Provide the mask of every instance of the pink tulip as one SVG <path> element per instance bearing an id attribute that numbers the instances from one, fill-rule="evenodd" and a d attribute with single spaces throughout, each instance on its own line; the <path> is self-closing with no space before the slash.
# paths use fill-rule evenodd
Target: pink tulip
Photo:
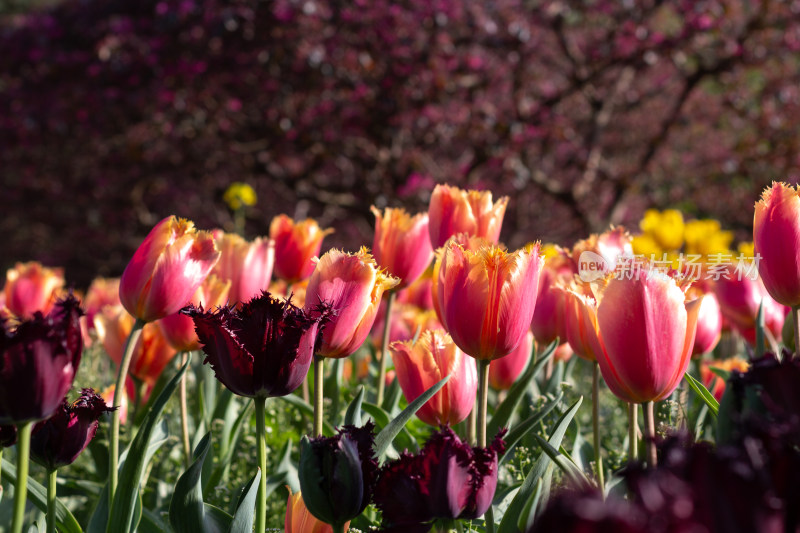
<path id="1" fill-rule="evenodd" d="M 376 223 L 373 246 L 373 254 L 378 265 L 392 275 L 400 279 L 396 289 L 402 289 L 414 282 L 423 273 L 430 263 L 433 256 L 433 251 L 430 244 L 428 228 L 428 213 L 422 213 L 412 216 L 402 209 L 387 208 L 382 212 L 373 206 L 372 211 L 376 218 Z"/>
<path id="2" fill-rule="evenodd" d="M 533 333 L 529 331 L 514 351 L 504 357 L 491 361 L 489 371 L 489 382 L 492 387 L 499 390 L 506 390 L 510 388 L 525 368 L 531 358 L 534 341 L 534 337 Z"/>
<path id="3" fill-rule="evenodd" d="M 277 277 L 286 281 L 291 284 L 307 279 L 312 273 L 315 266 L 313 259 L 319 255 L 322 241 L 326 235 L 333 233 L 332 229 L 322 229 L 314 219 L 307 219 L 297 222 L 282 213 L 272 219 L 270 226 L 270 238 L 275 242 L 275 264 L 274 269 Z"/>
<path id="4" fill-rule="evenodd" d="M 759 306 L 763 300 L 765 327 L 775 338 L 780 338 L 786 315 L 790 309 L 775 301 L 767 292 L 760 278 L 752 279 L 748 273 L 731 265 L 726 265 L 719 271 L 720 275 L 713 283 L 713 290 L 719 302 L 722 315 L 729 325 L 739 332 L 748 343 L 754 346 L 756 338 L 756 322 Z"/>
<path id="5" fill-rule="evenodd" d="M 230 303 L 239 305 L 261 295 L 262 291 L 267 291 L 270 283 L 275 257 L 275 248 L 272 240 L 264 238 L 257 238 L 250 242 L 236 234 L 226 233 L 216 241 L 220 251 L 220 258 L 212 272 L 222 280 L 230 281 L 229 298 Z"/>
<path id="6" fill-rule="evenodd" d="M 164 219 L 153 228 L 136 251 L 123 273 L 120 282 L 120 299 L 124 307 L 134 316 L 142 321 L 149 322 L 176 312 L 186 304 L 217 262 L 220 255 L 209 232 L 197 231 L 191 221 L 170 216 Z"/>
<path id="7" fill-rule="evenodd" d="M 179 312 L 156 321 L 162 333 L 171 346 L 178 351 L 200 350 L 200 343 L 196 333 L 194 321 L 188 316 Z M 207 310 L 225 305 L 228 300 L 228 294 L 230 286 L 230 281 L 224 281 L 211 273 L 197 290 L 189 303 L 197 307 L 201 306 Z"/>
<path id="8" fill-rule="evenodd" d="M 662 400 L 671 394 L 680 382 L 688 365 L 694 341 L 699 303 L 696 299 L 687 303 L 685 293 L 672 277 L 654 270 L 638 269 L 630 275 L 611 277 L 599 295 L 597 318 L 600 342 L 603 348 L 597 359 L 603 378 L 614 394 L 625 401 L 636 403 Z"/>
<path id="9" fill-rule="evenodd" d="M 334 308 L 335 315 L 324 329 L 322 346 L 318 349 L 318 355 L 331 358 L 340 358 L 348 356 L 361 346 L 369 333 L 376 316 L 383 292 L 394 287 L 399 283 L 398 279 L 388 276 L 381 271 L 366 248 L 362 248 L 358 253 L 351 254 L 335 249 L 326 252 L 319 260 L 308 284 L 305 299 L 305 309 L 310 310 L 322 302 L 326 302 Z"/>
<path id="10" fill-rule="evenodd" d="M 564 292 L 557 289 L 555 284 L 567 282 L 572 277 L 573 271 L 567 258 L 560 254 L 546 259 L 539 279 L 536 303 L 531 325 L 534 336 L 539 343 L 549 344 L 557 338 L 566 341 L 565 307 L 566 303 Z"/>
<path id="11" fill-rule="evenodd" d="M 566 339 L 573 352 L 581 358 L 591 361 L 596 361 L 602 349 L 597 332 L 597 303 L 594 297 L 583 292 L 582 286 L 572 283 L 570 285 L 556 289 L 564 295 L 565 303 L 564 311 L 565 315 L 565 325 Z"/>
<path id="12" fill-rule="evenodd" d="M 424 422 L 432 426 L 453 425 L 465 419 L 472 409 L 477 389 L 477 373 L 475 360 L 469 357 L 458 348 L 444 330 L 439 329 L 422 332 L 416 343 L 409 341 L 392 343 L 390 347 L 396 371 L 396 375 L 407 401 L 411 402 L 447 375 L 451 376 L 447 383 L 427 402 L 417 412 L 417 416 Z"/>
<path id="13" fill-rule="evenodd" d="M 791 307 L 800 306 L 800 189 L 796 189 L 787 184 L 773 182 L 772 186 L 764 191 L 761 198 L 755 205 L 753 236 L 756 257 L 760 256 L 758 264 L 758 269 L 767 292 L 779 303 Z"/>
<path id="14" fill-rule="evenodd" d="M 9 311 L 19 318 L 30 318 L 37 310 L 46 316 L 54 306 L 58 292 L 63 286 L 65 282 L 62 268 L 46 268 L 36 261 L 27 263 L 17 263 L 14 268 L 8 270 L 6 274 L 6 280 L 4 288 L 5 304 Z"/>
<path id="15" fill-rule="evenodd" d="M 442 310 L 439 306 L 438 296 L 437 298 L 441 265 L 444 252 L 447 246 L 445 246 L 436 250 L 436 259 L 432 271 L 431 287 L 433 308 L 439 320 L 443 323 L 442 314 Z M 484 238 L 477 236 L 472 236 L 466 233 L 459 233 L 452 236 L 449 240 L 461 245 L 464 249 L 475 252 L 484 247 L 493 245 L 492 243 Z"/>
<path id="16" fill-rule="evenodd" d="M 613 227 L 602 234 L 592 234 L 589 238 L 576 242 L 571 251 L 571 256 L 575 273 L 580 273 L 581 265 L 581 256 L 589 251 L 596 260 L 602 258 L 605 268 L 605 272 L 612 272 L 621 258 L 633 256 L 632 237 L 623 227 Z"/>
<path id="17" fill-rule="evenodd" d="M 495 203 L 492 202 L 492 195 L 490 191 L 463 190 L 443 184 L 439 184 L 435 187 L 431 197 L 428 211 L 430 240 L 433 248 L 440 248 L 452 236 L 458 233 L 463 233 L 484 238 L 493 243 L 498 242 L 500 232 L 506 208 L 508 197 L 503 197 Z"/>
<path id="18" fill-rule="evenodd" d="M 722 315 L 719 303 L 713 292 L 703 292 L 699 290 L 695 291 L 693 286 L 690 294 L 697 297 L 700 301 L 697 323 L 697 329 L 692 354 L 693 356 L 707 353 L 711 351 L 715 348 L 721 337 L 722 325 Z"/>
<path id="19" fill-rule="evenodd" d="M 451 240 L 443 250 L 439 262 L 436 298 L 440 313 L 440 320 L 457 345 L 467 354 L 480 360 L 493 360 L 511 353 L 519 344 L 529 329 L 536 302 L 538 279 L 544 260 L 540 257 L 538 244 L 511 253 L 494 246 L 485 246 L 474 252 Z"/>

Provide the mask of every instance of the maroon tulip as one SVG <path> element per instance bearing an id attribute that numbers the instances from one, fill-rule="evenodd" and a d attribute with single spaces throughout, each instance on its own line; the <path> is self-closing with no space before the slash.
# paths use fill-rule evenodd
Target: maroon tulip
<path id="1" fill-rule="evenodd" d="M 251 398 L 285 396 L 297 388 L 306 377 L 315 350 L 320 342 L 323 325 L 329 320 L 330 308 L 322 305 L 312 313 L 308 313 L 287 301 L 275 298 L 267 292 L 242 305 L 239 310 L 222 306 L 215 312 L 205 311 L 190 304 L 181 311 L 193 319 L 198 337 L 207 356 L 204 363 L 210 362 L 218 379 L 235 394 Z"/>
<path id="2" fill-rule="evenodd" d="M 98 419 L 105 413 L 115 410 L 107 406 L 104 399 L 92 389 L 82 389 L 80 397 L 70 404 L 65 397 L 61 405 L 51 417 L 36 424 L 33 429 L 31 439 L 31 458 L 35 461 L 51 471 L 73 463 L 95 436 L 99 424 Z"/>
<path id="3" fill-rule="evenodd" d="M 430 437 L 418 455 L 403 454 L 399 459 L 385 464 L 380 473 L 373 497 L 374 501 L 383 514 L 384 525 L 397 529 L 411 528 L 438 518 L 445 519 L 472 519 L 483 515 L 491 504 L 497 484 L 498 456 L 504 452 L 503 431 L 497 436 L 492 444 L 485 448 L 472 447 L 461 441 L 451 429 L 444 428 Z"/>
<path id="4" fill-rule="evenodd" d="M 16 328 L 10 328 L 7 322 L 2 321 L 0 329 L 0 424 L 16 424 L 48 418 L 57 408 L 71 386 L 80 360 L 83 345 L 80 324 L 81 311 L 78 300 L 70 294 L 66 299 L 57 302 L 50 314 L 45 317 L 40 313 L 35 313 L 32 319 L 21 322 Z"/>

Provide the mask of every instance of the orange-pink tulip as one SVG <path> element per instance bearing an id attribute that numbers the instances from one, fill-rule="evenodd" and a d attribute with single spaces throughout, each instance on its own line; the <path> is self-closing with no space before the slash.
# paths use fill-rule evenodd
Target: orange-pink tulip
<path id="1" fill-rule="evenodd" d="M 529 331 L 514 351 L 502 358 L 491 361 L 489 369 L 489 382 L 492 387 L 499 390 L 506 390 L 510 388 L 525 368 L 531 358 L 534 341 L 534 337 L 533 333 Z"/>
<path id="2" fill-rule="evenodd" d="M 503 219 L 509 197 L 503 197 L 493 204 L 491 191 L 464 190 L 439 183 L 434 189 L 429 204 L 429 230 L 431 243 L 434 248 L 440 248 L 452 236 L 458 233 L 462 233 L 482 237 L 493 243 L 498 242 Z"/>
<path id="3" fill-rule="evenodd" d="M 529 328 L 536 303 L 538 280 L 544 261 L 540 255 L 538 244 L 511 253 L 490 244 L 472 252 L 451 239 L 443 250 L 438 261 L 438 277 L 435 296 L 439 310 L 440 320 L 457 345 L 467 354 L 480 360 L 493 360 L 511 353 L 522 340 Z"/>
<path id="4" fill-rule="evenodd" d="M 46 316 L 53 307 L 59 292 L 63 287 L 65 282 L 62 268 L 46 268 L 36 261 L 26 263 L 17 263 L 14 268 L 7 270 L 4 290 L 5 298 L 5 304 L 9 311 L 19 318 L 30 317 L 38 310 Z"/>
<path id="5" fill-rule="evenodd" d="M 217 262 L 219 253 L 210 232 L 197 231 L 191 221 L 170 216 L 159 222 L 150 232 L 136 251 L 124 271 L 120 281 L 120 300 L 129 313 L 142 321 L 149 322 L 176 312 L 186 304 Z"/>
<path id="6" fill-rule="evenodd" d="M 319 520 L 308 511 L 302 498 L 301 492 L 293 493 L 290 492 L 287 502 L 287 510 L 285 518 L 285 526 L 284 533 L 333 533 L 332 526 L 325 523 Z M 349 521 L 345 523 L 343 531 L 347 532 L 349 528 Z"/>
<path id="7" fill-rule="evenodd" d="M 156 381 L 165 367 L 177 352 L 164 337 L 157 323 L 146 323 L 134 348 L 129 371 L 131 375 L 151 385 Z M 95 327 L 99 339 L 109 356 L 115 363 L 119 364 L 122 358 L 125 345 L 135 320 L 123 307 L 106 306 L 95 317 Z"/>
<path id="8" fill-rule="evenodd" d="M 395 289 L 402 289 L 414 282 L 423 273 L 430 263 L 433 256 L 433 251 L 430 244 L 428 228 L 428 213 L 422 213 L 412 216 L 403 209 L 387 208 L 382 212 L 373 206 L 372 211 L 376 219 L 376 224 L 372 251 L 378 265 L 392 275 L 401 280 Z"/>
<path id="9" fill-rule="evenodd" d="M 319 260 L 306 288 L 305 307 L 308 311 L 322 302 L 330 303 L 336 314 L 324 329 L 322 345 L 318 350 L 318 355 L 331 358 L 340 358 L 348 356 L 361 346 L 369 333 L 376 316 L 383 292 L 396 286 L 400 281 L 383 273 L 365 247 L 352 255 L 336 249 L 326 252 Z"/>
<path id="10" fill-rule="evenodd" d="M 200 349 L 200 342 L 195 331 L 194 321 L 188 316 L 179 312 L 175 313 L 157 321 L 162 333 L 172 347 L 178 351 L 190 351 Z M 230 285 L 230 281 L 224 281 L 211 273 L 197 290 L 189 303 L 197 307 L 201 306 L 206 309 L 223 306 L 227 302 Z"/>
<path id="11" fill-rule="evenodd" d="M 604 272 L 598 272 L 601 278 L 603 274 L 613 271 L 620 259 L 626 256 L 633 257 L 632 236 L 622 227 L 613 227 L 600 234 L 593 234 L 589 237 L 575 243 L 571 251 L 571 256 L 575 273 L 581 274 L 581 259 L 588 260 L 590 264 L 594 262 L 600 262 L 604 268 Z M 589 278 L 583 281 L 591 281 Z"/>
<path id="12" fill-rule="evenodd" d="M 584 359 L 591 361 L 597 360 L 598 356 L 602 351 L 597 332 L 597 303 L 594 297 L 583 292 L 582 287 L 573 283 L 568 286 L 555 289 L 563 294 L 565 302 L 564 313 L 566 340 L 574 353 Z"/>
<path id="13" fill-rule="evenodd" d="M 571 280 L 573 273 L 570 262 L 564 255 L 559 254 L 546 259 L 538 283 L 536 306 L 531 324 L 531 329 L 536 340 L 541 343 L 548 344 L 559 338 L 564 342 L 567 336 L 566 332 L 565 313 L 566 300 L 564 292 L 557 289 L 556 285 Z"/>
<path id="14" fill-rule="evenodd" d="M 274 243 L 271 239 L 257 238 L 250 242 L 236 234 L 226 233 L 217 238 L 217 244 L 220 250 L 220 258 L 212 272 L 222 280 L 230 281 L 229 300 L 231 304 L 241 304 L 261 295 L 262 291 L 267 291 L 269 287 L 275 259 L 275 250 Z"/>
<path id="15" fill-rule="evenodd" d="M 275 261 L 274 270 L 277 277 L 291 283 L 307 279 L 313 273 L 314 265 L 313 258 L 319 255 L 322 242 L 325 236 L 333 232 L 332 229 L 321 229 L 316 221 L 310 218 L 297 222 L 283 213 L 273 218 L 270 225 L 270 238 L 275 242 Z"/>
<path id="16" fill-rule="evenodd" d="M 443 329 L 425 330 L 415 343 L 411 341 L 395 342 L 390 345 L 397 378 L 407 401 L 411 402 L 447 375 L 451 376 L 447 383 L 427 402 L 416 412 L 417 416 L 424 422 L 433 426 L 449 424 L 453 425 L 465 419 L 472 409 L 477 389 L 477 373 L 475 360 L 462 352 Z"/>
<path id="17" fill-rule="evenodd" d="M 800 306 L 800 188 L 796 189 L 786 183 L 773 183 L 771 187 L 767 188 L 755 206 L 753 229 L 754 251 L 759 256 L 758 269 L 766 289 L 773 299 L 782 304 L 791 307 Z"/>
<path id="18" fill-rule="evenodd" d="M 431 283 L 432 307 L 440 321 L 443 325 L 442 310 L 439 306 L 438 296 L 437 298 L 442 257 L 447 246 L 437 249 L 435 253 L 436 259 L 433 266 Z M 491 242 L 479 236 L 471 236 L 466 233 L 458 233 L 448 240 L 457 243 L 467 250 L 476 252 L 483 247 L 492 246 Z"/>
<path id="19" fill-rule="evenodd" d="M 95 278 L 91 283 L 83 300 L 83 306 L 85 311 L 88 324 L 91 330 L 94 328 L 93 320 L 95 315 L 104 307 L 108 305 L 114 306 L 121 305 L 119 294 L 119 288 L 120 282 L 119 278 Z"/>
<path id="20" fill-rule="evenodd" d="M 742 335 L 749 344 L 754 345 L 756 338 L 756 323 L 759 306 L 763 302 L 765 327 L 774 338 L 781 338 L 782 330 L 789 308 L 778 303 L 767 292 L 760 278 L 752 279 L 749 274 L 742 269 L 736 268 L 732 265 L 725 265 L 719 272 L 719 276 L 713 283 L 713 290 L 719 302 L 722 315 L 728 324 Z"/>
<path id="21" fill-rule="evenodd" d="M 693 287 L 690 290 L 691 297 L 695 297 L 700 300 L 697 323 L 697 327 L 692 355 L 698 355 L 707 353 L 713 350 L 720 340 L 722 328 L 722 315 L 719 303 L 713 292 L 704 292 Z"/>
<path id="22" fill-rule="evenodd" d="M 671 394 L 680 382 L 689 362 L 694 341 L 699 303 L 697 299 L 687 302 L 685 293 L 673 277 L 655 270 L 642 268 L 633 271 L 630 275 L 612 274 L 598 295 L 597 321 L 602 352 L 596 355 L 602 375 L 610 390 L 621 399 L 633 403 L 662 400 Z"/>

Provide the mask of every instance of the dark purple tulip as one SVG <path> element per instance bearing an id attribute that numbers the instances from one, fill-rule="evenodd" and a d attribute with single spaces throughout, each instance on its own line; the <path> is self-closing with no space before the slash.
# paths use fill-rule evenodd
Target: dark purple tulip
<path id="1" fill-rule="evenodd" d="M 31 439 L 31 458 L 49 470 L 72 464 L 95 436 L 99 424 L 98 420 L 101 415 L 114 410 L 108 407 L 103 398 L 92 389 L 83 389 L 79 398 L 70 404 L 65 397 L 60 406 L 51 417 L 36 424 L 33 429 Z"/>
<path id="2" fill-rule="evenodd" d="M 268 293 L 264 293 L 242 305 L 240 309 L 221 307 L 215 312 L 205 311 L 192 305 L 186 307 L 181 311 L 193 319 L 198 337 L 206 354 L 205 363 L 210 363 L 217 377 L 229 390 L 238 395 L 252 398 L 285 396 L 295 390 L 306 377 L 324 325 L 330 315 L 328 307 L 322 307 L 311 315 L 287 301 L 275 298 Z"/>
<path id="3" fill-rule="evenodd" d="M 498 457 L 505 450 L 501 432 L 490 446 L 483 448 L 473 447 L 461 441 L 451 429 L 443 428 L 430 437 L 418 455 L 403 454 L 399 459 L 385 464 L 381 471 L 374 493 L 374 501 L 383 514 L 384 525 L 393 527 L 406 526 L 429 522 L 435 519 L 472 519 L 483 515 L 492 503 L 497 483 Z"/>
<path id="4" fill-rule="evenodd" d="M 301 442 L 301 454 L 298 474 L 304 502 L 310 513 L 327 524 L 341 525 L 361 514 L 370 501 L 378 472 L 378 467 L 373 448 L 374 438 L 373 434 L 374 424 L 369 421 L 364 427 L 344 426 L 335 437 L 304 438 Z"/>
<path id="5" fill-rule="evenodd" d="M 537 519 L 532 527 L 526 533 L 547 533 L 557 531 L 563 533 L 649 533 L 653 530 L 647 529 L 647 517 L 641 509 L 630 503 L 612 496 L 605 500 L 597 490 L 580 491 L 562 490 L 548 502 L 547 507 Z"/>
<path id="6" fill-rule="evenodd" d="M 82 313 L 77 299 L 70 294 L 67 298 L 56 303 L 54 309 L 46 317 L 39 313 L 11 328 L 8 321 L 0 322 L 0 399 L 0 424 L 17 424 L 45 419 L 56 410 L 72 384 L 81 356 L 83 346 L 79 320 Z"/>
<path id="7" fill-rule="evenodd" d="M 16 442 L 17 438 L 17 431 L 16 426 L 12 425 L 0 425 L 0 449 L 13 446 Z"/>

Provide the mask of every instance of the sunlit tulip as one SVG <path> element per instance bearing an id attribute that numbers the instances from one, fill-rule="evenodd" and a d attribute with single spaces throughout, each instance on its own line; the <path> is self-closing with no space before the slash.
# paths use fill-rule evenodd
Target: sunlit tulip
<path id="1" fill-rule="evenodd" d="M 322 230 L 314 219 L 307 219 L 297 222 L 282 213 L 273 218 L 270 225 L 270 238 L 275 242 L 275 261 L 274 272 L 277 277 L 291 283 L 295 283 L 308 278 L 314 270 L 313 258 L 319 255 L 322 242 L 325 236 L 333 232 L 332 228 Z"/>
<path id="2" fill-rule="evenodd" d="M 693 286 L 689 293 L 692 298 L 697 297 L 700 301 L 697 323 L 697 327 L 692 355 L 697 355 L 707 353 L 713 350 L 720 340 L 722 328 L 722 315 L 719 303 L 713 292 L 709 292 L 695 291 Z"/>
<path id="3" fill-rule="evenodd" d="M 104 414 L 113 410 L 107 406 L 103 398 L 92 389 L 82 389 L 80 397 L 70 404 L 65 397 L 60 406 L 51 417 L 36 424 L 33 429 L 31 439 L 31 458 L 35 461 L 51 471 L 73 463 L 94 437 L 97 431 L 99 418 Z"/>
<path id="4" fill-rule="evenodd" d="M 62 268 L 46 268 L 36 261 L 27 263 L 17 263 L 14 268 L 7 270 L 4 289 L 5 299 L 5 306 L 17 317 L 31 317 L 37 310 L 47 315 L 52 309 L 59 291 L 65 284 Z"/>
<path id="5" fill-rule="evenodd" d="M 420 452 L 416 455 L 404 454 L 397 459 L 384 464 L 376 485 L 373 498 L 376 505 L 382 512 L 382 525 L 391 531 L 406 532 L 428 531 L 433 519 L 474 519 L 484 514 L 490 506 L 495 493 L 498 471 L 498 456 L 504 452 L 505 447 L 502 437 L 504 430 L 485 448 L 471 446 L 463 441 L 449 428 L 443 428 L 428 439 Z"/>
<path id="6" fill-rule="evenodd" d="M 159 326 L 155 323 L 148 323 L 144 327 L 133 350 L 129 370 L 130 374 L 150 385 L 154 384 L 165 367 L 175 355 L 176 351 L 165 338 Z M 125 344 L 129 336 L 135 320 L 124 308 L 108 306 L 102 309 L 100 313 L 95 316 L 95 327 L 100 341 L 111 359 L 118 365 L 121 361 Z"/>
<path id="7" fill-rule="evenodd" d="M 170 216 L 159 222 L 150 232 L 136 251 L 124 271 L 120 281 L 120 300 L 127 311 L 140 320 L 149 322 L 176 312 L 186 304 L 217 262 L 219 254 L 211 234 L 204 231 L 197 231 L 191 221 Z"/>
<path id="8" fill-rule="evenodd" d="M 574 266 L 574 271 L 583 277 L 581 270 L 581 259 L 585 261 L 587 257 L 602 261 L 606 273 L 613 271 L 621 259 L 633 256 L 632 237 L 623 227 L 612 227 L 608 230 L 599 234 L 593 234 L 586 239 L 578 241 L 571 250 L 571 256 Z"/>
<path id="9" fill-rule="evenodd" d="M 584 294 L 581 287 L 573 283 L 567 286 L 556 289 L 564 295 L 565 305 L 564 309 L 565 317 L 565 327 L 566 339 L 573 352 L 581 358 L 591 361 L 595 361 L 602 350 L 597 332 L 597 300 L 591 295 Z"/>
<path id="10" fill-rule="evenodd" d="M 415 413 L 422 421 L 432 426 L 447 425 L 454 425 L 465 419 L 472 409 L 477 389 L 477 373 L 475 360 L 462 352 L 443 329 L 427 331 L 421 334 L 416 343 L 410 341 L 393 343 L 390 347 L 397 377 L 406 399 L 409 403 L 446 376 L 450 375 L 448 382 Z"/>
<path id="11" fill-rule="evenodd" d="M 750 273 L 731 265 L 723 265 L 719 271 L 719 276 L 713 281 L 713 290 L 719 302 L 722 315 L 729 325 L 739 332 L 749 344 L 754 345 L 756 338 L 756 323 L 759 306 L 763 302 L 765 328 L 776 338 L 780 338 L 786 315 L 790 309 L 775 301 L 767 292 L 760 278 L 752 279 Z"/>
<path id="12" fill-rule="evenodd" d="M 94 317 L 104 306 L 117 306 L 121 305 L 119 294 L 119 286 L 120 282 L 119 278 L 94 278 L 91 283 L 82 302 L 85 315 L 82 319 L 85 323 L 86 333 L 94 331 Z M 87 337 L 83 338 L 86 342 Z"/>
<path id="13" fill-rule="evenodd" d="M 323 342 L 317 353 L 322 357 L 339 358 L 348 356 L 361 346 L 371 330 L 384 291 L 395 287 L 400 281 L 382 272 L 365 247 L 353 255 L 333 248 L 319 259 L 306 291 L 305 309 L 310 310 L 324 301 L 334 309 L 333 319 L 326 325 L 323 335 Z"/>
<path id="14" fill-rule="evenodd" d="M 436 250 L 435 255 L 436 259 L 433 266 L 431 283 L 432 301 L 434 311 L 441 322 L 443 322 L 442 315 L 442 310 L 439 306 L 438 293 L 438 288 L 443 255 L 447 245 Z M 472 236 L 466 233 L 459 233 L 451 236 L 450 241 L 457 243 L 467 250 L 475 252 L 484 247 L 492 246 L 492 243 L 484 238 L 477 236 Z"/>
<path id="15" fill-rule="evenodd" d="M 220 258 L 212 272 L 222 280 L 230 281 L 229 298 L 229 303 L 239 305 L 261 295 L 262 291 L 267 291 L 269 287 L 275 258 L 275 250 L 274 243 L 271 239 L 257 238 L 251 242 L 246 240 L 237 234 L 225 233 L 215 241 L 220 250 Z"/>
<path id="16" fill-rule="evenodd" d="M 400 289 L 404 288 L 413 282 L 423 273 L 430 263 L 433 255 L 428 232 L 428 213 L 422 213 L 412 216 L 403 209 L 387 208 L 382 212 L 373 206 L 372 211 L 376 219 L 376 224 L 372 251 L 377 264 L 391 275 L 401 280 L 395 289 Z"/>
<path id="17" fill-rule="evenodd" d="M 463 233 L 484 238 L 493 243 L 498 242 L 507 203 L 509 197 L 502 197 L 496 202 L 492 203 L 492 195 L 490 191 L 464 190 L 444 184 L 440 184 L 435 187 L 431 196 L 428 213 L 429 217 L 429 229 L 431 244 L 434 249 L 443 246 L 450 237 L 458 233 Z"/>
<path id="18" fill-rule="evenodd" d="M 779 303 L 791 307 L 800 306 L 800 191 L 785 183 L 774 183 L 764 191 L 761 198 L 755 205 L 753 228 L 753 239 L 756 253 L 759 257 L 758 268 L 761 278 L 768 293 Z"/>
<path id="19" fill-rule="evenodd" d="M 485 246 L 474 252 L 451 240 L 443 250 L 438 268 L 437 292 L 435 296 L 441 313 L 439 318 L 455 343 L 467 354 L 480 360 L 490 360 L 502 357 L 512 352 L 522 340 L 529 328 L 536 301 L 539 274 L 544 261 L 540 256 L 538 244 L 511 253 L 494 246 Z"/>
<path id="20" fill-rule="evenodd" d="M 70 294 L 63 300 L 57 301 L 50 313 L 44 317 L 40 312 L 11 329 L 7 322 L 0 322 L 0 424 L 18 424 L 45 419 L 55 411 L 71 386 L 82 355 L 82 339 L 79 320 L 82 313 L 77 300 Z"/>
<path id="21" fill-rule="evenodd" d="M 750 366 L 748 362 L 740 357 L 734 357 L 722 360 L 705 360 L 700 363 L 700 372 L 701 380 L 704 385 L 719 402 L 722 398 L 726 385 L 726 381 L 711 370 L 711 367 L 718 368 L 730 372 L 734 370 L 741 372 L 746 372 Z"/>
<path id="22" fill-rule="evenodd" d="M 214 311 L 204 311 L 190 305 L 182 311 L 192 319 L 206 355 L 206 362 L 211 364 L 217 377 L 233 394 L 253 398 L 260 398 L 284 396 L 296 389 L 306 377 L 319 339 L 319 330 L 328 319 L 329 310 L 323 307 L 316 309 L 313 317 L 290 303 L 266 293 L 245 303 L 239 309 L 222 307 Z"/>
<path id="23" fill-rule="evenodd" d="M 694 341 L 699 305 L 697 299 L 687 302 L 685 293 L 673 277 L 652 269 L 640 268 L 627 275 L 612 275 L 598 295 L 597 321 L 602 351 L 596 355 L 602 375 L 608 386 L 617 397 L 632 403 L 639 403 L 662 400 L 671 394 L 680 382 L 688 365 Z"/>
<path id="24" fill-rule="evenodd" d="M 498 390 L 506 390 L 510 388 L 525 368 L 531 358 L 534 341 L 533 333 L 529 331 L 525 336 L 516 349 L 506 356 L 492 361 L 489 368 L 489 381 L 491 386 Z"/>
<path id="25" fill-rule="evenodd" d="M 287 510 L 285 518 L 285 522 L 284 533 L 333 533 L 332 526 L 321 521 L 316 518 L 308 511 L 302 498 L 301 492 L 294 493 L 290 492 L 287 502 Z M 349 522 L 346 522 L 343 531 L 347 533 L 349 526 Z"/>
<path id="26" fill-rule="evenodd" d="M 190 351 L 200 349 L 200 343 L 195 330 L 195 325 L 191 318 L 179 312 L 167 316 L 156 322 L 161 329 L 164 336 L 173 348 L 178 351 Z M 228 300 L 228 293 L 230 286 L 230 281 L 223 281 L 211 273 L 204 281 L 190 301 L 193 305 L 202 307 L 209 310 L 225 305 Z"/>

